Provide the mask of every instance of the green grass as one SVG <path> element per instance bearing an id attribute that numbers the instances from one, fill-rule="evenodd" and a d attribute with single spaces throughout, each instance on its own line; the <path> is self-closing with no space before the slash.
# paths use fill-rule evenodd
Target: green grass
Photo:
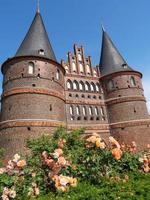
<path id="1" fill-rule="evenodd" d="M 150 200 L 150 174 L 146 175 L 144 174 L 138 173 L 136 174 L 131 174 L 129 175 L 129 179 L 130 180 L 125 183 L 122 182 L 124 181 L 116 182 L 112 181 L 105 179 L 104 179 L 100 185 L 95 186 L 88 183 L 79 183 L 77 187 L 67 193 L 54 195 L 54 193 L 51 193 L 43 197 L 38 198 L 38 200 L 69 200 L 67 199 L 76 200 L 115 200 L 119 199 L 124 200 Z"/>

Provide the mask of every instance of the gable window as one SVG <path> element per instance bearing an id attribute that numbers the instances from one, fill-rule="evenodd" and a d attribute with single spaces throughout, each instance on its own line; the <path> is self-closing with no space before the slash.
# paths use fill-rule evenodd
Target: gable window
<path id="1" fill-rule="evenodd" d="M 34 63 L 32 62 L 30 62 L 28 66 L 28 74 L 34 74 Z"/>
<path id="2" fill-rule="evenodd" d="M 45 55 L 45 53 L 43 49 L 39 49 L 41 50 L 38 50 L 38 54 L 41 55 Z"/>
<path id="3" fill-rule="evenodd" d="M 90 85 L 87 81 L 85 84 L 85 91 L 90 91 Z"/>
<path id="4" fill-rule="evenodd" d="M 77 71 L 75 62 L 72 62 L 72 70 L 75 74 Z"/>
<path id="5" fill-rule="evenodd" d="M 122 67 L 125 69 L 127 69 L 127 67 L 128 67 L 126 63 L 125 63 L 121 65 L 123 66 Z"/>
<path id="6" fill-rule="evenodd" d="M 87 63 L 86 67 L 87 73 L 88 74 L 90 75 L 91 74 L 90 67 Z"/>
<path id="7" fill-rule="evenodd" d="M 73 88 L 74 90 L 78 90 L 78 83 L 79 82 L 75 81 L 73 83 Z"/>
<path id="8" fill-rule="evenodd" d="M 79 88 L 82 92 L 84 89 L 84 83 L 81 81 L 79 84 Z"/>
<path id="9" fill-rule="evenodd" d="M 83 73 L 84 72 L 83 65 L 84 64 L 80 63 L 79 64 L 80 73 Z"/>
<path id="10" fill-rule="evenodd" d="M 99 92 L 99 86 L 100 85 L 96 84 L 96 92 Z"/>
<path id="11" fill-rule="evenodd" d="M 68 90 L 72 89 L 72 83 L 69 79 L 67 82 L 67 88 Z"/>
<path id="12" fill-rule="evenodd" d="M 94 92 L 95 90 L 95 84 L 93 83 L 91 83 L 91 91 Z"/>
<path id="13" fill-rule="evenodd" d="M 82 57 L 80 53 L 78 55 L 78 60 L 81 61 L 82 61 Z"/>

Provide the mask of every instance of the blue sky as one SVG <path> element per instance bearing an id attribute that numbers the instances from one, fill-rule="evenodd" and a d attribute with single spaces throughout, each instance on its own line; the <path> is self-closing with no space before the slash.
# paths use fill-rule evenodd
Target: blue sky
<path id="1" fill-rule="evenodd" d="M 72 47 L 74 43 L 84 46 L 86 55 L 91 55 L 94 65 L 99 63 L 101 44 L 101 38 L 102 34 L 101 29 L 101 22 L 103 22 L 106 30 L 129 65 L 136 70 L 138 70 L 143 73 L 143 82 L 146 96 L 148 101 L 150 101 L 150 22 L 150 0 L 41 0 L 40 7 L 41 13 L 54 50 L 58 61 L 62 59 L 66 59 L 66 54 L 68 51 L 72 51 Z M 0 61 L 1 65 L 8 57 L 13 57 L 17 50 L 28 29 L 35 14 L 36 8 L 36 0 L 0 0 L 0 24 L 1 28 L 0 35 Z M 2 76 L 0 76 L 0 84 L 2 81 Z"/>

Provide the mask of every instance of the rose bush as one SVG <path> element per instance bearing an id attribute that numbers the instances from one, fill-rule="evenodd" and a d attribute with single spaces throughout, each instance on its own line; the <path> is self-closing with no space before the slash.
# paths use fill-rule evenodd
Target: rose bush
<path id="1" fill-rule="evenodd" d="M 119 144 L 113 137 L 109 137 L 107 144 L 99 135 L 94 133 L 89 136 L 83 137 L 84 130 L 78 130 L 67 133 L 65 129 L 61 127 L 51 136 L 44 136 L 38 139 L 28 141 L 27 146 L 32 153 L 24 158 L 17 154 L 4 166 L 0 168 L 0 195 L 3 200 L 16 199 L 30 199 L 48 194 L 51 194 L 52 199 L 62 198 L 68 195 L 74 195 L 68 198 L 75 199 L 75 191 L 79 191 L 82 193 L 79 188 L 83 186 L 83 192 L 85 187 L 91 187 L 91 190 L 96 192 L 92 198 L 93 192 L 85 191 L 89 195 L 88 199 L 98 199 L 100 196 L 100 188 L 107 187 L 107 184 L 115 183 L 116 185 L 129 184 L 130 180 L 133 180 L 133 174 L 136 174 L 144 176 L 150 172 L 150 149 L 148 144 L 147 152 L 139 153 L 136 152 L 136 148 L 137 144 L 133 141 L 131 145 Z M 77 199 L 81 199 L 79 193 Z M 84 194 L 85 198 L 86 194 Z M 83 200 L 83 196 L 81 195 Z"/>

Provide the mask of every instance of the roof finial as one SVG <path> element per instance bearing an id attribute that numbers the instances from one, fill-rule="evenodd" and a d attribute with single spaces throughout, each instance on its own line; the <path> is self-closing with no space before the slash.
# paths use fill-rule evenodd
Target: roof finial
<path id="1" fill-rule="evenodd" d="M 37 13 L 40 13 L 40 0 L 37 0 Z"/>
<path id="2" fill-rule="evenodd" d="M 101 23 L 102 31 L 105 32 L 106 31 L 102 22 Z"/>

